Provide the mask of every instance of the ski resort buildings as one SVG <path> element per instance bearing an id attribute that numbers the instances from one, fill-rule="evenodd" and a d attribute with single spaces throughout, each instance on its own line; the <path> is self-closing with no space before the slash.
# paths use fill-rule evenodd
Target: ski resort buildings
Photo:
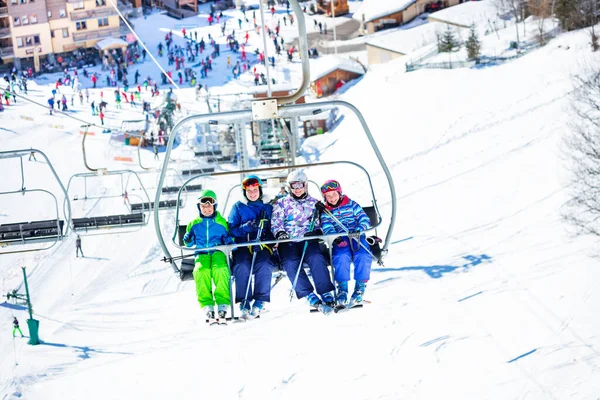
<path id="1" fill-rule="evenodd" d="M 40 61 L 49 55 L 55 59 L 66 53 L 81 49 L 80 56 L 84 57 L 87 49 L 91 49 L 100 40 L 110 37 L 119 37 L 125 33 L 121 31 L 119 16 L 117 12 L 110 2 L 115 0 L 85 0 L 81 1 L 67 0 L 0 0 L 0 58 L 3 64 L 14 62 L 15 66 L 19 67 L 22 60 L 32 62 L 35 69 L 40 71 Z M 141 10 L 141 0 L 132 0 L 133 9 Z M 119 5 L 125 9 L 130 6 Z"/>

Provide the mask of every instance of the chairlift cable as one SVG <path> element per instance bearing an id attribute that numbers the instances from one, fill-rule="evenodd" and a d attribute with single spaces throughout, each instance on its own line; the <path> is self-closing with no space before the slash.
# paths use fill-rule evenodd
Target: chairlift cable
<path id="1" fill-rule="evenodd" d="M 178 91 L 180 88 L 174 81 L 171 76 L 169 76 L 163 68 L 157 61 L 134 30 L 129 23 L 124 17 L 121 12 L 113 1 L 114 0 L 108 0 L 111 4 L 111 5 L 116 11 L 121 19 L 136 38 L 139 44 L 145 49 L 147 53 L 161 71 L 170 81 L 175 87 Z"/>

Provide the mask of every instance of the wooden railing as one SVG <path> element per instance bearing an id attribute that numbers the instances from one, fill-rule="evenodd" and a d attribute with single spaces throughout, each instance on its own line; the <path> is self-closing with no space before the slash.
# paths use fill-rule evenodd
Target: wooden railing
<path id="1" fill-rule="evenodd" d="M 91 19 L 102 18 L 116 15 L 118 14 L 116 10 L 109 6 L 110 7 L 100 8 L 101 9 L 88 10 L 73 12 L 70 13 L 70 17 L 72 21 L 77 21 Z"/>
<path id="2" fill-rule="evenodd" d="M 72 34 L 73 40 L 77 42 L 80 41 L 84 41 L 108 37 L 120 37 L 120 28 L 109 28 L 111 29 L 96 30 L 84 32 L 75 32 Z"/>
<path id="3" fill-rule="evenodd" d="M 7 46 L 9 47 L 4 47 L 0 48 L 0 56 L 14 56 L 14 47 L 12 46 Z"/>

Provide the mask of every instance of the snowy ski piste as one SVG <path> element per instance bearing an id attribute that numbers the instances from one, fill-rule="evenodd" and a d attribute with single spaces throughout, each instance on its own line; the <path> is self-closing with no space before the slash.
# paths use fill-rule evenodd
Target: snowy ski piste
<path id="1" fill-rule="evenodd" d="M 84 258 L 76 257 L 74 233 L 48 251 L 2 255 L 0 259 L 1 292 L 24 291 L 21 267 L 26 266 L 34 318 L 40 321 L 40 345 L 28 346 L 27 307 L 13 302 L 0 302 L 0 399 L 282 399 L 597 399 L 600 393 L 600 297 L 596 239 L 572 235 L 573 228 L 563 221 L 560 207 L 569 199 L 569 167 L 561 152 L 570 117 L 568 107 L 575 76 L 600 61 L 600 55 L 590 53 L 588 32 L 578 31 L 560 34 L 545 46 L 512 62 L 482 69 L 421 70 L 404 74 L 403 59 L 371 67 L 364 77 L 333 97 L 352 103 L 363 113 L 395 181 L 398 213 L 385 268 L 374 263 L 363 307 L 328 315 L 310 312 L 304 300 L 289 300 L 290 282 L 286 276 L 272 289 L 271 302 L 259 319 L 210 327 L 197 301 L 193 280 L 182 282 L 162 259 L 152 220 L 136 232 L 81 236 Z M 29 97 L 43 106 L 20 100 L 0 113 L 0 139 L 3 151 L 34 148 L 46 153 L 64 184 L 73 174 L 86 172 L 81 153 L 82 123 L 61 115 L 48 115 L 46 101 L 59 74 L 49 74 L 29 81 Z M 383 219 L 389 218 L 390 201 L 385 177 L 356 118 L 347 113 L 333 131 L 304 140 L 298 164 L 349 159 L 369 170 Z M 156 13 L 134 23 L 136 31 L 163 67 L 168 68 L 166 57 L 157 57 L 157 44 L 171 28 L 177 43 L 184 43 L 176 24 L 197 25 L 198 33 L 220 35 L 218 24 L 209 27 L 204 15 L 180 21 Z M 55 211 L 53 200 L 42 194 L 0 196 L 0 223 L 50 219 Z M 135 156 L 110 143 L 109 135 L 94 127 L 86 142 L 89 165 L 140 171 Z M 311 181 L 339 180 L 348 196 L 366 207 L 371 197 L 363 176 L 346 167 L 305 170 Z M 105 125 L 119 129 L 123 120 L 142 119 L 141 107 L 114 108 L 112 90 L 104 86 L 99 65 L 101 87 L 90 90 L 90 99 L 108 98 Z M 73 216 L 115 215 L 125 211 L 122 197 L 72 201 Z M 226 56 L 220 55 L 206 81 L 209 87 L 232 91 L 253 86 L 252 75 L 227 83 Z M 29 161 L 24 157 L 25 185 L 59 192 L 43 160 Z M 19 161 L 2 160 L 2 191 L 18 190 L 22 186 Z M 176 93 L 186 115 L 207 112 L 206 103 L 196 102 L 194 89 L 184 84 Z M 273 73 L 278 82 L 299 82 L 300 61 L 288 64 L 284 54 Z M 121 183 L 108 176 L 87 182 L 89 193 L 109 196 Z M 149 189 L 154 185 L 162 160 L 155 161 L 152 151 L 142 150 L 142 160 L 155 171 L 140 174 Z M 226 177 L 202 181 L 223 199 L 239 177 Z M 101 121 L 90 113 L 89 104 L 76 101 L 69 114 L 97 124 Z M 129 69 L 159 79 L 159 69 L 148 60 Z M 173 210 L 161 212 L 161 225 L 169 236 L 175 224 Z M 187 223 L 195 216 L 192 192 L 180 218 Z M 19 319 L 25 338 L 11 336 L 13 316 Z M 251 34 L 247 53 L 263 45 L 260 37 Z M 282 35 L 292 41 L 296 27 L 282 26 Z M 178 167 L 187 165 L 180 148 L 174 151 Z M 241 12 L 227 11 L 235 24 Z M 133 164 L 114 160 L 132 155 Z M 83 86 L 91 88 L 90 80 L 82 79 Z"/>

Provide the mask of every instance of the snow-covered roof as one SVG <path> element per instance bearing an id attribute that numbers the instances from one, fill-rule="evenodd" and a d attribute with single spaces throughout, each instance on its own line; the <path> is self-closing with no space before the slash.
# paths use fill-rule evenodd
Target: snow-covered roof
<path id="1" fill-rule="evenodd" d="M 497 10 L 492 0 L 483 0 L 481 1 L 470 1 L 450 7 L 444 9 L 431 14 L 428 18 L 433 21 L 438 21 L 461 26 L 468 27 L 474 24 L 480 30 L 484 30 L 488 23 L 488 21 L 494 21 L 498 19 Z"/>
<path id="2" fill-rule="evenodd" d="M 353 14 L 353 18 L 362 22 L 363 14 L 365 22 L 369 22 L 379 18 L 381 18 L 394 13 L 399 12 L 404 10 L 417 1 L 418 0 L 364 0 L 362 6 Z"/>
<path id="3" fill-rule="evenodd" d="M 364 70 L 361 65 L 357 62 L 347 58 L 332 56 L 323 56 L 319 58 L 310 60 L 310 78 L 311 82 L 321 78 L 338 69 L 364 75 Z"/>
<path id="4" fill-rule="evenodd" d="M 404 29 L 400 28 L 389 31 L 383 32 L 367 42 L 367 45 L 371 45 L 405 55 L 413 52 L 421 48 L 428 46 L 437 42 L 437 33 L 441 33 L 446 29 L 448 25 L 437 22 L 432 22 L 410 29 Z M 463 29 L 456 27 L 452 28 L 459 32 Z"/>
<path id="5" fill-rule="evenodd" d="M 108 37 L 99 41 L 95 44 L 95 48 L 101 50 L 118 48 L 125 47 L 129 44 L 123 40 L 118 38 Z"/>
<path id="6" fill-rule="evenodd" d="M 122 121 L 121 128 L 123 132 L 142 131 L 146 131 L 148 127 L 148 121 L 146 120 L 125 120 L 127 121 Z"/>

